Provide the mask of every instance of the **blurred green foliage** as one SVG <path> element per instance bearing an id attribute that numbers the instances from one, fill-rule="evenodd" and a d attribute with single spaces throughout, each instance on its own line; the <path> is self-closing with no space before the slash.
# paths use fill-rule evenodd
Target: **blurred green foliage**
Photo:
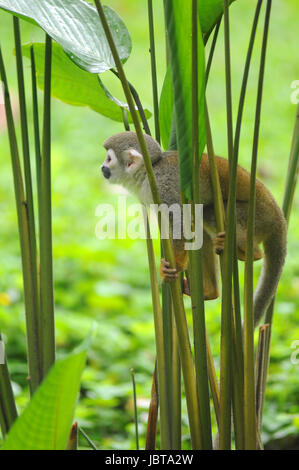
<path id="1" fill-rule="evenodd" d="M 135 446 L 130 368 L 135 368 L 136 375 L 141 443 L 143 447 L 155 354 L 154 332 L 145 241 L 139 240 L 98 240 L 95 235 L 97 205 L 104 202 L 116 205 L 118 189 L 107 185 L 100 173 L 100 165 L 104 157 L 103 141 L 114 133 L 122 131 L 122 125 L 100 116 L 88 109 L 72 107 L 53 99 L 52 150 L 53 180 L 53 229 L 57 351 L 59 356 L 77 346 L 94 328 L 97 334 L 90 349 L 82 383 L 81 397 L 75 418 L 101 449 L 129 449 Z M 297 54 L 297 0 L 274 3 L 265 81 L 259 154 L 259 176 L 272 191 L 278 201 L 282 200 L 296 107 L 290 100 L 292 82 L 299 78 Z M 263 438 L 267 445 L 299 446 L 294 437 L 299 431 L 299 403 L 298 364 L 291 364 L 292 342 L 299 339 L 299 257 L 298 253 L 299 223 L 297 215 L 299 199 L 297 190 L 289 229 L 288 256 L 278 295 L 274 322 L 270 370 L 266 399 Z M 18 407 L 21 411 L 28 400 L 25 329 L 21 266 L 12 177 L 7 137 L 3 127 L 0 133 L 1 172 L 0 179 L 1 234 L 0 239 L 0 329 L 6 342 L 6 349 Z M 139 91 L 144 106 L 152 110 L 146 0 L 110 0 L 106 3 L 116 10 L 124 20 L 132 36 L 133 52 L 125 67 L 129 79 Z M 209 108 L 216 152 L 221 155 L 227 155 L 226 143 L 223 36 L 221 30 L 208 89 Z M 236 109 L 253 11 L 252 2 L 248 0 L 234 3 L 231 8 L 232 54 L 232 76 L 234 88 L 234 105 Z M 248 168 L 251 156 L 259 51 L 256 47 L 245 112 L 239 163 Z M 0 40 L 6 63 L 17 116 L 16 76 L 13 52 L 12 19 L 10 14 L 0 11 Z M 206 302 L 207 325 L 215 359 L 218 365 L 220 329 L 220 302 Z M 162 2 L 155 2 L 159 86 L 161 90 L 165 72 L 165 44 Z M 40 29 L 24 22 L 22 26 L 22 42 L 43 41 L 44 35 Z M 102 77 L 105 84 L 117 98 L 124 99 L 116 78 L 107 71 Z M 184 447 L 189 448 L 188 434 L 183 428 Z M 31 95 L 29 86 L 27 93 L 31 122 Z M 30 86 L 30 71 L 26 60 L 26 75 Z M 189 300 L 185 299 L 187 311 L 191 320 Z M 32 130 L 31 134 L 32 162 L 34 158 Z M 262 264 L 256 263 L 256 277 Z M 244 266 L 240 264 L 241 281 Z M 87 443 L 80 438 L 81 446 Z M 262 39 L 259 34 L 257 47 Z"/>

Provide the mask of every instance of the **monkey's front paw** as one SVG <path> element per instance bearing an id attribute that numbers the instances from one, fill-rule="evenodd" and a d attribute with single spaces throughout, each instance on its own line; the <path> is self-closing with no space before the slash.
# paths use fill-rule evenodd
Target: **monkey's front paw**
<path id="1" fill-rule="evenodd" d="M 175 268 L 170 268 L 170 263 L 164 259 L 161 259 L 160 270 L 160 275 L 162 279 L 163 282 L 171 282 L 175 281 L 178 277 L 177 269 Z"/>
<path id="2" fill-rule="evenodd" d="M 218 255 L 222 254 L 224 250 L 225 240 L 226 233 L 225 232 L 221 232 L 217 234 L 213 242 L 214 244 L 215 250 Z"/>

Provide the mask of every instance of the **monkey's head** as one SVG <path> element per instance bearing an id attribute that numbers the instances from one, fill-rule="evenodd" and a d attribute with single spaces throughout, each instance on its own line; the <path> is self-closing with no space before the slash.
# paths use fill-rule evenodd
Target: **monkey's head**
<path id="1" fill-rule="evenodd" d="M 145 171 L 143 158 L 137 136 L 135 132 L 124 132 L 115 135 L 106 140 L 103 147 L 108 151 L 104 162 L 101 167 L 104 177 L 112 183 L 121 184 L 125 186 L 130 186 L 137 184 L 138 180 L 145 177 Z M 145 134 L 144 136 L 151 160 L 152 165 L 162 158 L 162 150 L 159 144 L 151 137 Z"/>

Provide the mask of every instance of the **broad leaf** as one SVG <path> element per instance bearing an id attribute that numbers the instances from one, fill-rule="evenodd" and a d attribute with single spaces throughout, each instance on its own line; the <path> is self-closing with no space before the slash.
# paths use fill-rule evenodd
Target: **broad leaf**
<path id="1" fill-rule="evenodd" d="M 171 131 L 173 110 L 174 102 L 173 97 L 172 80 L 171 71 L 171 67 L 169 66 L 166 73 L 162 89 L 160 98 L 159 111 L 159 118 L 161 138 L 162 144 L 165 149 L 169 148 L 170 135 Z"/>
<path id="2" fill-rule="evenodd" d="M 173 94 L 171 76 L 171 71 L 169 67 L 165 76 L 160 99 L 159 114 L 161 134 L 161 137 L 164 148 L 168 148 L 170 136 L 173 108 Z M 199 0 L 198 10 L 202 33 L 208 32 L 216 24 L 223 12 L 223 0 Z M 230 3 L 231 3 L 236 0 L 231 0 Z"/>
<path id="3" fill-rule="evenodd" d="M 203 33 L 208 32 L 216 23 L 222 14 L 223 12 L 223 0 L 198 0 L 198 9 L 201 27 Z M 230 4 L 231 3 L 236 0 L 230 0 Z"/>
<path id="4" fill-rule="evenodd" d="M 176 121 L 178 154 L 179 152 L 181 190 L 190 190 L 192 179 L 192 81 L 192 4 L 183 0 L 164 0 L 166 20 L 169 43 L 172 84 L 174 95 L 174 106 Z M 206 143 L 205 116 L 204 104 L 205 86 L 205 67 L 204 46 L 199 26 L 198 45 L 198 77 L 199 99 L 198 103 L 199 117 L 199 155 L 201 155 Z"/>
<path id="5" fill-rule="evenodd" d="M 57 361 L 35 393 L 32 399 L 22 414 L 15 422 L 11 428 L 4 442 L 2 450 L 65 450 L 73 419 L 75 405 L 78 395 L 81 375 L 85 364 L 86 356 L 86 352 L 82 351 L 79 353 L 73 354 L 62 360 Z"/>
<path id="6" fill-rule="evenodd" d="M 94 6 L 82 0 L 0 0 L 0 7 L 10 12 L 21 16 L 26 19 L 33 20 L 57 42 L 62 46 L 65 51 L 73 61 L 83 69 L 93 73 L 101 73 L 115 66 L 111 52 L 105 36 L 99 16 Z M 127 60 L 130 54 L 132 45 L 129 33 L 125 25 L 119 16 L 110 7 L 104 7 L 106 16 L 114 38 L 120 57 L 123 61 Z"/>
<path id="7" fill-rule="evenodd" d="M 133 122 L 127 104 L 120 101 L 113 97 L 104 86 L 97 75 L 89 73 L 77 67 L 67 56 L 58 44 L 53 43 L 52 54 L 52 95 L 56 98 L 68 104 L 76 106 L 87 106 L 98 113 L 119 122 L 123 121 L 121 108 L 127 109 L 128 118 L 129 122 Z M 38 86 L 43 90 L 44 84 L 44 64 L 45 46 L 41 43 L 35 43 L 33 44 L 25 44 L 22 48 L 23 55 L 30 58 L 30 49 L 33 45 L 35 55 L 37 79 Z M 151 112 L 145 111 L 147 118 L 151 116 Z"/>

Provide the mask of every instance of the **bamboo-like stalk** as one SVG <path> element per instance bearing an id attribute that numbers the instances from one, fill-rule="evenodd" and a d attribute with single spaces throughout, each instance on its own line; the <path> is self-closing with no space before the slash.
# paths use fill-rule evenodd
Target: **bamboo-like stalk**
<path id="1" fill-rule="evenodd" d="M 193 318 L 194 344 L 195 354 L 195 365 L 197 382 L 202 444 L 202 448 L 206 450 L 212 449 L 212 439 L 210 410 L 209 387 L 207 364 L 206 337 L 205 318 L 203 276 L 202 265 L 202 250 L 198 249 L 189 253 L 191 264 L 190 274 L 191 282 L 191 295 Z M 195 205 L 200 204 L 200 189 L 199 176 L 200 158 L 199 154 L 198 115 L 198 100 L 199 96 L 198 83 L 198 0 L 192 0 L 192 104 L 192 125 L 193 129 L 192 133 L 193 151 L 193 199 L 192 203 L 193 221 L 194 225 L 195 211 Z"/>
<path id="2" fill-rule="evenodd" d="M 171 449 L 181 449 L 181 379 L 180 362 L 178 350 L 178 344 L 175 331 L 175 323 L 173 320 L 173 314 L 172 301 L 169 286 L 162 283 L 162 312 L 163 320 L 166 361 L 166 393 L 169 398 L 168 403 L 168 416 L 169 420 L 168 427 L 171 437 Z M 155 128 L 155 140 L 160 143 L 161 138 L 160 134 L 159 111 L 159 102 L 157 77 L 156 54 L 154 27 L 154 23 L 153 4 L 152 0 L 148 0 L 148 12 L 149 26 L 150 46 L 151 68 L 153 97 Z M 161 258 L 164 258 L 163 247 L 161 243 Z"/>
<path id="3" fill-rule="evenodd" d="M 224 32 L 225 54 L 226 88 L 228 149 L 228 157 L 230 165 L 230 184 L 227 208 L 227 217 L 226 238 L 223 259 L 223 275 L 222 298 L 221 333 L 220 375 L 220 422 L 219 437 L 220 449 L 227 450 L 231 448 L 231 413 L 232 391 L 231 360 L 232 362 L 232 277 L 234 250 L 235 228 L 236 183 L 237 169 L 237 162 L 233 160 L 233 135 L 232 102 L 231 67 L 230 48 L 229 13 L 229 4 L 228 0 L 224 0 Z"/>
<path id="4" fill-rule="evenodd" d="M 284 215 L 288 225 L 289 223 L 290 217 L 293 204 L 294 195 L 298 179 L 299 169 L 299 104 L 297 107 L 295 123 L 289 160 L 289 164 L 286 183 L 285 188 L 285 192 L 282 206 Z M 273 313 L 274 315 L 275 297 L 271 303 L 267 310 L 265 317 L 265 323 L 272 325 Z"/>
<path id="5" fill-rule="evenodd" d="M 17 417 L 17 411 L 13 392 L 9 372 L 6 357 L 4 357 L 4 363 L 0 363 L 0 426 L 2 433 L 3 437 L 5 437 L 13 423 Z M 0 341 L 2 341 L 1 333 L 0 335 Z"/>
<path id="6" fill-rule="evenodd" d="M 244 414 L 243 405 L 244 387 L 243 344 L 240 307 L 239 289 L 237 285 L 238 281 L 238 270 L 237 257 L 235 254 L 234 271 L 234 329 L 233 333 L 234 337 L 233 345 L 234 349 L 234 356 L 236 361 L 236 365 L 234 377 L 234 411 L 236 444 L 237 448 L 244 448 Z M 242 120 L 251 61 L 259 17 L 262 4 L 262 0 L 259 0 L 256 7 L 249 43 L 244 69 L 237 116 L 234 143 L 234 161 L 238 162 L 240 140 Z M 235 250 L 238 248 L 235 245 Z"/>
<path id="7" fill-rule="evenodd" d="M 206 338 L 207 350 L 208 370 L 210 386 L 213 401 L 216 419 L 218 427 L 219 429 L 220 417 L 220 393 L 218 384 L 217 380 L 217 376 L 215 367 L 208 337 Z"/>
<path id="8" fill-rule="evenodd" d="M 17 141 L 11 104 L 7 78 L 1 48 L 0 49 L 0 73 L 3 84 L 8 133 L 9 137 L 15 193 L 19 232 L 21 251 L 23 276 L 26 322 L 28 357 L 28 363 L 30 382 L 30 390 L 34 392 L 38 386 L 41 380 L 39 357 L 39 351 L 38 328 L 36 315 L 34 314 L 36 306 L 36 299 L 34 290 L 35 286 L 33 280 L 30 246 L 30 234 L 28 216 L 27 203 L 25 194 Z"/>
<path id="9" fill-rule="evenodd" d="M 225 228 L 225 220 L 224 207 L 221 189 L 220 184 L 219 176 L 216 164 L 215 154 L 212 135 L 209 114 L 207 104 L 206 102 L 205 105 L 206 133 L 207 139 L 207 151 L 209 162 L 214 201 L 214 209 L 216 221 L 216 228 L 218 233 L 224 232 Z"/>
<path id="10" fill-rule="evenodd" d="M 283 200 L 283 211 L 288 225 L 290 219 L 294 195 L 297 183 L 299 170 L 299 103 L 297 109 L 293 135 L 286 182 L 285 188 L 285 192 Z M 270 360 L 270 352 L 271 332 L 276 296 L 275 296 L 267 310 L 265 317 L 265 324 L 269 324 L 269 342 L 267 354 L 265 361 L 266 374 L 267 374 Z M 266 378 L 265 376 L 264 386 L 262 392 L 262 397 L 259 414 L 260 415 L 259 420 L 262 421 L 263 406 L 266 388 Z M 260 361 L 259 355 L 257 355 L 257 362 Z"/>
<path id="11" fill-rule="evenodd" d="M 13 24 L 15 41 L 16 59 L 19 97 L 20 113 L 23 153 L 25 190 L 28 216 L 28 222 L 30 246 L 30 261 L 32 277 L 33 293 L 33 302 L 34 309 L 32 313 L 35 319 L 37 325 L 38 335 L 38 340 L 40 345 L 40 313 L 39 297 L 38 293 L 39 289 L 37 259 L 36 232 L 35 227 L 35 221 L 33 201 L 32 182 L 29 143 L 28 126 L 26 104 L 25 88 L 21 44 L 21 39 L 19 19 L 14 16 L 13 19 Z M 41 378 L 41 355 L 40 346 L 38 352 L 39 372 Z"/>
<path id="12" fill-rule="evenodd" d="M 256 370 L 256 406 L 257 426 L 258 432 L 261 432 L 262 420 L 262 416 L 264 401 L 264 392 L 266 385 L 267 371 L 268 365 L 267 360 L 269 352 L 270 340 L 270 324 L 265 324 L 260 327 L 259 332 L 259 336 L 257 353 Z"/>
<path id="13" fill-rule="evenodd" d="M 213 190 L 214 202 L 214 208 L 216 220 L 216 224 L 217 232 L 219 233 L 224 231 L 224 222 L 225 218 L 223 201 L 220 184 L 219 176 L 216 164 L 214 148 L 209 115 L 207 104 L 205 101 L 206 139 L 207 137 L 207 152 L 209 161 L 211 178 Z M 207 346 L 208 362 L 208 369 L 210 385 L 211 389 L 218 428 L 220 427 L 220 392 L 217 380 L 217 377 L 208 338 L 206 341 Z M 220 258 L 222 266 L 222 254 Z"/>
<path id="14" fill-rule="evenodd" d="M 132 95 L 136 104 L 143 126 L 144 132 L 149 135 L 151 135 L 150 127 L 149 126 L 143 107 L 138 93 L 134 86 L 129 82 L 128 81 L 129 88 Z M 111 68 L 111 72 L 119 79 L 120 79 L 119 75 L 117 71 Z"/>
<path id="15" fill-rule="evenodd" d="M 39 124 L 38 101 L 37 90 L 36 69 L 34 48 L 32 45 L 30 49 L 31 65 L 31 72 L 32 88 L 33 110 L 34 130 L 35 148 L 36 170 L 36 175 L 38 195 L 38 203 L 40 203 L 40 186 L 41 164 L 41 154 L 40 133 Z"/>
<path id="16" fill-rule="evenodd" d="M 131 375 L 133 391 L 134 412 L 135 432 L 136 446 L 136 450 L 139 450 L 139 440 L 138 421 L 137 401 L 136 389 L 135 374 L 135 372 L 133 368 L 131 370 Z"/>
<path id="17" fill-rule="evenodd" d="M 201 444 L 198 403 L 197 399 L 195 374 L 190 342 L 181 288 L 179 280 L 171 283 L 171 289 L 179 341 L 186 396 L 191 436 L 192 444 L 194 449 L 200 448 Z M 150 159 L 145 141 L 132 98 L 130 90 L 113 38 L 103 10 L 102 4 L 99 0 L 95 0 L 95 4 L 102 22 L 103 28 L 111 50 L 131 113 L 139 143 L 143 157 L 154 203 L 160 205 L 161 202 Z M 163 239 L 163 246 L 166 259 L 170 262 L 170 267 L 175 267 L 175 259 L 171 241 L 168 239 Z"/>
<path id="18" fill-rule="evenodd" d="M 171 392 L 171 396 L 172 402 L 170 411 L 171 413 L 172 435 L 172 449 L 179 450 L 181 449 L 182 443 L 181 426 L 182 428 L 182 418 L 181 401 L 182 397 L 181 390 L 181 364 L 179 352 L 178 336 L 177 334 L 175 321 L 172 321 L 172 333 L 171 370 L 171 380 L 170 385 L 172 388 Z M 173 318 L 173 312 L 172 315 Z"/>
<path id="19" fill-rule="evenodd" d="M 35 55 L 34 50 L 34 46 L 31 46 L 30 50 L 31 66 L 31 72 L 32 92 L 33 112 L 34 134 L 35 151 L 36 171 L 36 176 L 38 199 L 38 205 L 40 205 L 40 191 L 41 169 L 41 155 L 40 132 L 39 122 L 38 101 L 37 89 L 36 70 Z"/>
<path id="20" fill-rule="evenodd" d="M 208 59 L 206 66 L 206 79 L 205 77 L 206 83 L 206 87 L 209 79 L 209 78 L 211 67 L 214 55 L 216 45 L 218 37 L 219 31 L 221 25 L 222 17 L 221 17 L 217 23 L 215 29 L 211 46 L 209 54 Z"/>
<path id="21" fill-rule="evenodd" d="M 67 448 L 66 450 L 71 451 L 78 450 L 78 423 L 76 422 L 72 425 L 71 429 L 70 434 L 68 439 Z"/>
<path id="22" fill-rule="evenodd" d="M 157 364 L 157 360 L 155 364 L 155 369 L 153 375 L 150 404 L 149 408 L 148 417 L 146 437 L 146 441 L 145 450 L 155 450 L 156 448 L 157 425 L 158 419 L 159 399 L 158 388 L 158 379 Z"/>
<path id="23" fill-rule="evenodd" d="M 245 274 L 244 309 L 244 405 L 245 427 L 245 450 L 251 450 L 256 449 L 257 443 L 256 401 L 255 390 L 254 357 L 254 322 L 253 299 L 253 268 L 254 246 L 255 211 L 256 201 L 256 179 L 257 159 L 259 136 L 263 86 L 264 80 L 265 64 L 268 34 L 272 0 L 268 0 L 267 5 L 264 30 L 258 86 L 258 90 L 253 144 L 250 187 L 250 196 L 247 235 Z"/>
<path id="24" fill-rule="evenodd" d="M 40 183 L 40 211 L 39 215 L 40 235 L 40 293 L 42 316 L 42 345 L 43 375 L 45 376 L 55 361 L 55 336 L 54 313 L 53 265 L 52 244 L 52 225 L 51 202 L 51 75 L 52 53 L 52 39 L 46 34 L 45 64 L 44 103 L 43 132 Z"/>
<path id="25" fill-rule="evenodd" d="M 153 100 L 154 109 L 155 131 L 155 137 L 156 141 L 160 143 L 160 139 L 161 139 L 160 135 L 159 114 L 159 104 L 158 89 L 157 78 L 156 55 L 155 39 L 154 28 L 154 21 L 153 8 L 153 4 L 152 0 L 148 0 L 148 14 L 149 24 L 150 46 L 151 68 L 152 78 Z"/>
<path id="26" fill-rule="evenodd" d="M 294 196 L 297 183 L 299 171 L 299 103 L 297 108 L 295 125 L 293 135 L 291 150 L 289 167 L 288 171 L 284 197 L 282 206 L 285 217 L 288 223 L 289 223 L 290 216 L 293 203 Z"/>
<path id="27" fill-rule="evenodd" d="M 80 433 L 84 438 L 91 448 L 91 449 L 95 450 L 99 450 L 94 443 L 81 427 L 79 425 L 78 430 Z"/>
<path id="28" fill-rule="evenodd" d="M 154 250 L 149 227 L 148 219 L 146 218 L 147 237 L 146 238 L 149 268 L 154 318 L 154 322 L 157 354 L 157 363 L 160 409 L 160 434 L 161 448 L 165 450 L 171 449 L 171 420 L 169 402 L 170 398 L 168 394 L 168 382 L 166 358 L 166 351 L 164 335 L 164 327 L 160 301 L 160 295 L 156 270 Z"/>

